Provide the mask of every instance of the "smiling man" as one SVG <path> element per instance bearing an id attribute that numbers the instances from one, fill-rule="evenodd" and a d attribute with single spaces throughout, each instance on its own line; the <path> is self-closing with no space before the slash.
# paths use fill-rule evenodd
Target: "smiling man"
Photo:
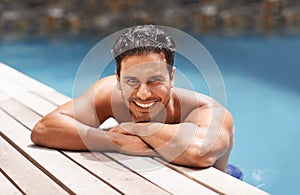
<path id="1" fill-rule="evenodd" d="M 61 106 L 46 116 L 37 123 L 32 132 L 31 139 L 36 144 L 52 148 L 72 150 L 113 151 L 131 155 L 158 156 L 169 162 L 180 165 L 195 167 L 206 167 L 213 166 L 225 172 L 227 171 L 228 160 L 233 143 L 233 121 L 229 112 L 212 98 L 193 91 L 173 87 L 175 67 L 173 68 L 175 48 L 175 43 L 164 31 L 152 25 L 131 27 L 117 39 L 112 51 L 116 62 L 116 71 L 114 75 L 99 80 L 81 96 Z M 120 124 L 108 130 L 104 130 L 98 127 L 111 116 Z"/>

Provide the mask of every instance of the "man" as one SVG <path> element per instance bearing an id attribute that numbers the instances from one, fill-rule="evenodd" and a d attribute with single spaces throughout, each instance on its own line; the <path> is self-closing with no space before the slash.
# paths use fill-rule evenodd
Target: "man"
<path id="1" fill-rule="evenodd" d="M 31 138 L 34 143 L 47 147 L 71 150 L 116 151 L 124 154 L 150 156 L 159 156 L 172 163 L 192 167 L 206 167 L 213 166 L 225 172 L 233 142 L 233 121 L 229 112 L 214 100 L 204 95 L 191 91 L 173 87 L 175 67 L 173 68 L 175 47 L 174 41 L 161 30 L 151 25 L 131 27 L 116 41 L 112 52 L 115 58 L 117 67 L 115 75 L 104 78 L 98 81 L 81 96 L 61 106 L 46 116 L 37 123 L 32 132 Z M 120 124 L 108 130 L 99 129 L 99 126 L 111 116 Z"/>

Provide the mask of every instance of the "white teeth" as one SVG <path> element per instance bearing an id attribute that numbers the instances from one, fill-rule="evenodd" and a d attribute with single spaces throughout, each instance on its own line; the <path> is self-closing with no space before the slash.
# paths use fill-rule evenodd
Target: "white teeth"
<path id="1" fill-rule="evenodd" d="M 135 102 L 137 105 L 143 108 L 147 108 L 151 107 L 154 103 L 154 102 L 146 104 L 142 104 L 142 103 Z"/>

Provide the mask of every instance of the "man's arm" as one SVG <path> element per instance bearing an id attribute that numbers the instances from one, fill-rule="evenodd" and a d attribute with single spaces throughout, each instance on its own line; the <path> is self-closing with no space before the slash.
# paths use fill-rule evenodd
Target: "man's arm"
<path id="1" fill-rule="evenodd" d="M 95 87 L 97 87 L 97 91 L 101 91 L 101 96 L 97 97 L 97 101 L 104 101 L 108 98 L 111 99 L 109 96 L 107 83 L 111 83 L 110 79 L 104 79 L 94 85 L 83 95 L 61 106 L 47 115 L 38 122 L 33 129 L 31 134 L 31 138 L 34 143 L 43 146 L 60 149 L 73 150 L 90 150 L 103 151 L 108 150 L 113 151 L 117 151 L 134 155 L 157 155 L 141 138 L 131 135 L 126 135 L 114 132 L 104 131 L 98 127 L 105 119 L 109 118 L 108 114 L 103 110 L 99 121 L 95 111 Z"/>
<path id="2" fill-rule="evenodd" d="M 51 148 L 68 150 L 85 151 L 119 151 L 117 152 L 133 155 L 154 156 L 158 156 L 156 152 L 151 149 L 148 145 L 141 140 L 138 136 L 128 135 L 108 131 L 104 131 L 99 128 L 94 128 L 83 124 L 77 121 L 73 118 L 57 111 L 54 111 L 39 121 L 32 131 L 31 138 L 35 144 Z"/>
<path id="3" fill-rule="evenodd" d="M 217 103 L 211 100 L 211 103 L 207 103 L 191 111 L 182 123 L 178 124 L 145 123 L 124 123 L 110 131 L 128 134 L 137 135 L 148 144 L 152 146 L 163 158 L 173 163 L 187 166 L 200 167 L 206 167 L 214 165 L 217 159 L 222 157 L 230 147 L 230 142 L 233 132 L 233 123 L 231 115 L 227 110 Z"/>

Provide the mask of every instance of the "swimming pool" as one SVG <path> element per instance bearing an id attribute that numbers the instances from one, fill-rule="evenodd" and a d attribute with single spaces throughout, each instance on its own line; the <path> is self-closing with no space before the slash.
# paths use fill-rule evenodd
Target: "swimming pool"
<path id="1" fill-rule="evenodd" d="M 200 41 L 210 52 L 216 61 L 222 73 L 225 84 L 227 96 L 227 108 L 232 112 L 235 122 L 235 142 L 230 161 L 242 169 L 245 175 L 245 181 L 273 194 L 299 194 L 300 190 L 297 186 L 300 173 L 298 166 L 299 158 L 297 149 L 300 148 L 300 134 L 298 124 L 300 113 L 300 80 L 299 73 L 300 69 L 299 62 L 300 37 L 267 37 L 245 36 L 228 38 L 224 37 L 197 37 Z M 15 40 L 1 40 L 0 45 L 0 60 L 67 95 L 72 96 L 72 88 L 77 69 L 85 55 L 101 38 L 75 37 L 77 38 L 31 38 Z M 206 89 L 200 87 L 198 76 L 191 71 L 185 74 L 190 74 L 197 90 L 207 93 Z M 176 57 L 176 66 L 180 68 L 184 62 L 180 57 Z M 113 65 L 109 71 L 115 70 Z"/>

